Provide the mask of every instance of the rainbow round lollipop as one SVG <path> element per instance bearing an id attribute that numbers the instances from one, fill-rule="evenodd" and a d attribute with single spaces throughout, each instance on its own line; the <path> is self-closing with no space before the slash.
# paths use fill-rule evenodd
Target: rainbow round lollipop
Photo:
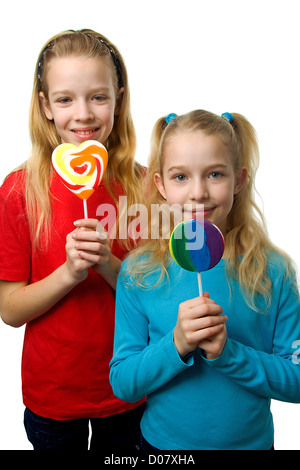
<path id="1" fill-rule="evenodd" d="M 207 220 L 198 220 L 192 219 L 183 222 L 175 227 L 171 235 L 169 243 L 169 250 L 175 262 L 184 269 L 198 273 L 199 295 L 203 296 L 201 276 L 201 272 L 208 270 L 217 265 L 223 255 L 224 249 L 224 239 L 222 234 L 216 225 Z"/>
<path id="2" fill-rule="evenodd" d="M 65 186 L 77 196 L 83 200 L 85 218 L 87 218 L 87 200 L 93 193 L 100 183 L 105 173 L 108 158 L 107 151 L 103 145 L 97 141 L 90 140 L 84 142 L 78 146 L 68 143 L 64 143 L 55 148 L 52 154 L 52 164 L 55 171 Z"/>

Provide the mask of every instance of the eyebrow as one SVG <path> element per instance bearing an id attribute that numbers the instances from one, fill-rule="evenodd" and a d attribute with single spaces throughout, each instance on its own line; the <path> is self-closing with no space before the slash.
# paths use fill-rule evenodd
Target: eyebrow
<path id="1" fill-rule="evenodd" d="M 90 91 L 91 94 L 95 94 L 104 93 L 102 92 L 108 93 L 110 89 L 109 87 L 104 86 L 100 86 L 92 89 Z M 56 90 L 51 93 L 51 96 L 62 95 L 69 95 L 73 93 L 72 90 L 64 89 L 60 90 Z"/>
<path id="2" fill-rule="evenodd" d="M 180 166 L 180 165 L 178 166 L 174 166 L 168 169 L 167 172 L 170 173 L 168 172 L 179 171 L 177 170 L 181 171 L 186 170 L 186 167 L 184 166 Z"/>
<path id="3" fill-rule="evenodd" d="M 216 162 L 206 167 L 205 166 L 205 171 L 209 171 L 216 168 L 227 168 L 227 164 L 226 166 L 225 164 Z M 184 165 L 177 165 L 179 166 L 174 166 L 168 169 L 167 172 L 169 173 L 175 171 L 186 171 L 187 169 L 188 168 Z"/>

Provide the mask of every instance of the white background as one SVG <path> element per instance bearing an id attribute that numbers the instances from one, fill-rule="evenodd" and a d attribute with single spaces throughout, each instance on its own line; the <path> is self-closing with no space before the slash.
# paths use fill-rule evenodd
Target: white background
<path id="1" fill-rule="evenodd" d="M 137 160 L 146 165 L 151 130 L 157 118 L 171 112 L 184 113 L 197 108 L 203 108 L 220 114 L 227 111 L 243 113 L 256 128 L 260 143 L 261 163 L 257 178 L 257 188 L 263 202 L 257 199 L 265 214 L 271 239 L 291 255 L 300 269 L 300 255 L 298 230 L 300 173 L 299 122 L 300 99 L 299 94 L 300 75 L 299 58 L 300 39 L 299 16 L 299 0 L 152 0 L 148 2 L 137 0 L 58 0 L 45 1 L 39 0 L 6 2 L 1 14 L 0 44 L 1 56 L 1 111 L 2 147 L 0 161 L 0 181 L 12 169 L 28 157 L 30 150 L 28 131 L 28 113 L 34 69 L 38 54 L 43 45 L 53 34 L 68 29 L 92 28 L 103 34 L 116 44 L 125 59 L 129 75 L 133 113 L 138 139 Z M 14 329 L 0 322 L 0 450 L 30 449 L 23 427 L 23 409 L 21 391 L 20 367 L 24 328 Z M 275 449 L 300 449 L 299 425 L 300 405 L 273 402 L 272 408 L 275 422 Z"/>

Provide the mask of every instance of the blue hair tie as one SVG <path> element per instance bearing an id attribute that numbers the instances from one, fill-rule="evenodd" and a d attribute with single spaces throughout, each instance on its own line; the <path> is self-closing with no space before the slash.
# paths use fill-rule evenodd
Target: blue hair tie
<path id="1" fill-rule="evenodd" d="M 168 114 L 165 118 L 166 123 L 169 124 L 170 122 L 171 121 L 177 117 L 177 114 L 173 113 L 169 113 L 171 114 Z"/>
<path id="2" fill-rule="evenodd" d="M 232 123 L 234 119 L 233 118 L 232 114 L 227 112 L 225 113 L 224 113 L 220 116 L 229 122 L 230 123 Z"/>

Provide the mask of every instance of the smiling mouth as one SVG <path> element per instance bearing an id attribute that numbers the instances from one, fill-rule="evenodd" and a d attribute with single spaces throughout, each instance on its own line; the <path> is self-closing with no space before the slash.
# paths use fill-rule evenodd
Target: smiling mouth
<path id="1" fill-rule="evenodd" d="M 207 208 L 203 207 L 198 209 L 193 209 L 191 212 L 192 219 L 193 218 L 199 218 L 197 217 L 203 218 L 207 217 L 210 213 L 211 214 L 214 209 L 213 207 Z"/>
<path id="2" fill-rule="evenodd" d="M 79 135 L 88 135 L 92 134 L 98 130 L 98 128 L 92 128 L 94 129 L 82 130 L 78 129 L 77 131 L 77 129 L 73 129 L 72 132 Z"/>

